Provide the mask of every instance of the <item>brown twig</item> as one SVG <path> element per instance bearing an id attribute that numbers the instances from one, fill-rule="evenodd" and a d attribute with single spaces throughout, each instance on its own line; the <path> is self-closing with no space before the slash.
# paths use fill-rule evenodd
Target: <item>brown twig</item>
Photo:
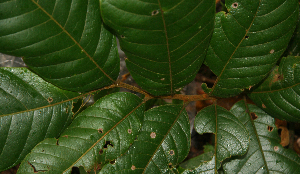
<path id="1" fill-rule="evenodd" d="M 183 102 L 188 102 L 202 100 L 216 100 L 216 98 L 212 97 L 211 98 L 208 94 L 194 95 L 188 95 L 176 94 L 172 96 L 160 96 L 156 98 L 167 99 L 177 99 L 185 101 Z"/>
<path id="2" fill-rule="evenodd" d="M 127 73 L 123 75 L 122 76 L 121 81 L 123 82 L 130 76 L 130 72 Z"/>

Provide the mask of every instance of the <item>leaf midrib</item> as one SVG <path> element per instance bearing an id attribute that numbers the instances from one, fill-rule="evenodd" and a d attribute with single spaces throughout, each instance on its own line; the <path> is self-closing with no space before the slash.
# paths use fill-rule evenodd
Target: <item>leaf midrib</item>
<path id="1" fill-rule="evenodd" d="M 18 112 L 16 112 L 8 114 L 0 115 L 0 118 L 3 117 L 7 116 L 20 114 L 24 113 L 38 110 L 46 108 L 51 107 L 65 103 L 70 101 L 75 100 L 77 99 L 93 93 L 99 90 L 93 90 L 95 91 L 91 91 L 87 93 L 82 94 L 78 96 L 68 99 L 55 103 L 39 107 L 38 107 L 31 109 L 25 110 Z"/>
<path id="2" fill-rule="evenodd" d="M 251 119 L 250 111 L 246 101 L 246 99 L 244 96 L 244 102 L 246 109 L 245 113 L 247 113 L 248 117 L 250 120 L 251 124 L 253 128 L 253 130 L 255 134 L 255 136 L 257 140 L 260 151 L 262 155 L 263 160 L 267 171 L 269 171 L 265 155 L 264 156 L 264 152 L 262 148 L 261 142 L 259 136 L 257 132 L 257 130 L 255 126 L 254 120 Z"/>
<path id="3" fill-rule="evenodd" d="M 102 69 L 92 57 L 93 56 L 90 56 L 84 48 L 76 41 L 74 37 L 72 37 L 70 33 L 56 20 L 55 20 L 51 14 L 50 14 L 36 2 L 33 0 L 31 0 L 34 4 L 46 14 L 50 19 L 54 21 L 56 25 L 60 27 L 64 33 L 66 33 L 69 37 L 81 50 L 96 66 L 108 79 L 115 83 L 115 80 L 114 80 Z"/>
<path id="4" fill-rule="evenodd" d="M 162 19 L 164 26 L 164 30 L 166 39 L 166 43 L 168 55 L 169 66 L 170 78 L 170 88 L 171 88 L 170 92 L 173 96 L 173 85 L 172 76 L 171 61 L 170 53 L 169 44 L 169 40 L 167 32 L 166 23 L 164 17 L 164 12 L 161 5 L 160 0 L 158 0 L 158 4 L 161 12 Z"/>
<path id="5" fill-rule="evenodd" d="M 142 174 L 144 174 L 148 166 L 152 160 L 154 156 L 157 152 L 158 150 L 161 146 L 161 145 L 169 134 L 172 129 L 182 113 L 184 109 L 184 106 L 186 105 L 182 105 L 182 107 L 180 111 L 177 116 L 177 117 L 174 121 L 172 125 L 171 124 L 170 128 L 166 134 L 163 138 L 159 145 L 158 145 L 156 149 L 151 156 L 148 162 L 145 166 L 144 170 L 143 170 Z"/>
<path id="6" fill-rule="evenodd" d="M 80 160 L 91 150 L 104 138 L 105 138 L 107 134 L 108 134 L 113 130 L 121 123 L 129 116 L 144 104 L 147 101 L 144 101 L 142 102 L 132 110 L 124 117 L 111 128 L 100 138 L 88 149 L 72 164 L 66 169 L 61 173 L 63 173 L 67 172 L 69 170 Z"/>
<path id="7" fill-rule="evenodd" d="M 231 55 L 223 68 L 221 72 L 218 76 L 210 93 L 213 93 L 215 88 L 217 85 L 217 84 L 226 68 L 233 56 L 239 47 L 240 45 L 243 41 L 245 37 L 245 35 L 246 37 L 248 33 L 257 15 L 259 7 L 261 6 L 261 0 L 259 0 L 259 3 L 255 14 L 251 23 L 246 31 L 244 36 L 236 47 L 232 54 Z"/>

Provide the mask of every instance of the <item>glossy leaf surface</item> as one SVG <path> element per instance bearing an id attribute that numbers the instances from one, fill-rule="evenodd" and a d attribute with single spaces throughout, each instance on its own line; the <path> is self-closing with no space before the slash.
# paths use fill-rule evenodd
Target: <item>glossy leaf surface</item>
<path id="1" fill-rule="evenodd" d="M 144 1 L 136 0 L 101 0 L 101 11 L 104 22 L 113 29 L 120 41 L 121 48 L 125 53 L 127 57 L 126 64 L 132 76 L 141 87 L 154 95 L 166 95 L 175 93 L 179 89 L 193 80 L 203 61 L 211 34 L 213 29 L 215 10 L 215 0 L 175 0 L 171 1 L 157 0 Z"/>
<path id="2" fill-rule="evenodd" d="M 282 59 L 280 65 L 273 70 L 268 78 L 260 85 L 252 91 L 249 95 L 252 101 L 256 103 L 262 109 L 274 117 L 284 120 L 295 122 L 300 122 L 300 69 L 300 57 L 290 56 Z"/>
<path id="3" fill-rule="evenodd" d="M 139 174 L 144 173 L 177 173 L 176 165 L 183 161 L 189 152 L 190 144 L 190 128 L 187 114 L 182 105 L 163 105 L 165 106 L 156 107 L 145 112 L 145 119 L 140 133 L 127 153 L 116 160 L 116 164 L 108 164 L 102 169 L 101 173 L 105 174 L 110 173 L 135 173 Z"/>
<path id="4" fill-rule="evenodd" d="M 112 34 L 104 28 L 101 20 L 99 2 L 98 0 L 74 0 L 70 1 L 58 0 L 53 0 L 49 1 L 45 0 L 17 0 L 13 1 L 0 1 L 0 52 L 12 55 L 23 57 L 24 62 L 35 72 L 48 81 L 61 88 L 73 91 L 87 91 L 99 88 L 111 84 L 118 77 L 119 69 L 119 59 L 116 44 L 116 40 Z"/>
<path id="5" fill-rule="evenodd" d="M 248 151 L 244 156 L 240 157 L 234 158 L 228 163 L 223 166 L 225 173 L 250 173 L 250 171 L 254 173 L 298 173 L 300 164 L 300 157 L 296 153 L 291 150 L 283 148 L 280 144 L 280 138 L 278 135 L 278 131 L 275 124 L 275 119 L 267 114 L 262 110 L 256 106 L 251 104 L 247 104 L 246 105 L 244 101 L 240 101 L 232 107 L 231 112 L 239 118 L 243 123 L 247 129 L 250 135 L 250 143 Z"/>
<path id="6" fill-rule="evenodd" d="M 228 97 L 236 95 L 242 92 L 245 88 L 249 88 L 260 82 L 269 72 L 285 50 L 294 31 L 298 17 L 298 0 L 226 0 L 226 7 L 230 13 L 221 12 L 216 15 L 214 32 L 211 40 L 206 59 L 206 63 L 210 68 L 218 77 L 213 87 L 209 89 L 204 85 L 205 92 L 210 92 L 210 95 L 221 97 Z"/>
<path id="7" fill-rule="evenodd" d="M 0 148 L 0 171 L 4 170 L 18 164 L 36 144 L 48 137 L 57 137 L 66 127 L 70 123 L 72 115 L 73 100 L 78 94 L 62 90 L 46 82 L 36 75 L 25 68 L 0 68 Z"/>
<path id="8" fill-rule="evenodd" d="M 195 129 L 199 134 L 208 133 L 215 133 L 215 160 L 214 164 L 218 164 L 214 167 L 215 173 L 219 169 L 220 163 L 227 158 L 236 155 L 242 155 L 246 153 L 249 143 L 249 136 L 247 131 L 243 124 L 231 113 L 224 108 L 216 105 L 211 105 L 201 110 L 196 116 L 194 125 Z"/>
<path id="9" fill-rule="evenodd" d="M 89 107 L 77 116 L 72 123 L 62 134 L 59 139 L 47 139 L 38 144 L 24 160 L 17 172 L 21 174 L 26 173 L 32 173 L 42 171 L 45 173 L 71 173 L 72 167 L 77 166 L 75 167 L 83 166 L 85 170 L 90 171 L 98 168 L 101 164 L 112 160 L 125 153 L 135 138 L 142 124 L 144 112 L 144 106 L 141 102 L 141 99 L 135 95 L 130 93 L 113 93 L 100 99 L 93 105 Z"/>

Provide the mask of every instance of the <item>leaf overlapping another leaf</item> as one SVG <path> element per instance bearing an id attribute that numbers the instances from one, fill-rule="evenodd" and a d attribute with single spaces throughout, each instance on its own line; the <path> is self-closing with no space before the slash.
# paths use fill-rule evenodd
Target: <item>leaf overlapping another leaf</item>
<path id="1" fill-rule="evenodd" d="M 216 105 L 212 105 L 205 108 L 200 111 L 197 115 L 195 119 L 195 129 L 199 134 L 208 133 L 215 133 L 215 160 L 214 165 L 215 163 L 214 170 L 216 174 L 220 167 L 220 163 L 227 158 L 236 155 L 241 155 L 245 154 L 248 148 L 249 144 L 249 135 L 244 125 L 240 122 L 238 118 L 224 108 Z"/>
<path id="2" fill-rule="evenodd" d="M 200 164 L 200 165 L 193 169 L 187 169 L 182 172 L 182 174 L 214 174 L 218 172 L 215 172 L 215 167 L 218 166 L 214 163 L 216 163 L 216 158 L 214 155 L 211 160 L 207 161 L 204 162 Z"/>
<path id="3" fill-rule="evenodd" d="M 300 69 L 300 57 L 289 56 L 282 59 L 280 65 L 275 67 L 268 78 L 263 81 L 263 83 L 258 86 L 250 93 L 248 95 L 257 105 L 272 116 L 277 118 L 294 122 L 300 122 Z"/>
<path id="4" fill-rule="evenodd" d="M 62 90 L 46 82 L 36 75 L 25 68 L 0 68 L 0 132 L 0 171 L 7 169 L 19 163 L 35 145 L 46 138 L 52 137 L 50 138 L 56 137 L 67 127 L 71 120 L 72 114 L 73 100 L 79 94 Z"/>
<path id="5" fill-rule="evenodd" d="M 0 2 L 0 52 L 17 56 L 22 56 L 25 63 L 35 72 L 48 81 L 61 88 L 73 91 L 87 91 L 99 88 L 113 83 L 118 76 L 119 70 L 119 59 L 117 50 L 115 37 L 108 31 L 104 27 L 101 20 L 99 2 L 98 0 L 75 0 L 69 1 L 59 0 L 47 1 L 25 0 L 18 0 L 14 1 Z"/>
<path id="6" fill-rule="evenodd" d="M 203 87 L 207 93 L 210 92 L 210 95 L 221 97 L 228 97 L 236 95 L 242 92 L 245 88 L 249 88 L 257 84 L 267 75 L 286 48 L 296 26 L 298 15 L 298 0 L 258 0 L 249 2 L 249 0 L 228 0 L 226 3 L 229 13 L 221 12 L 216 15 L 214 32 L 211 40 L 206 59 L 207 64 L 210 68 L 218 77 L 212 89 L 208 89 L 204 84 Z"/>
<path id="7" fill-rule="evenodd" d="M 274 118 L 271 117 L 262 110 L 256 106 L 251 104 L 246 104 L 243 100 L 234 105 L 230 111 L 240 119 L 243 123 L 247 129 L 250 135 L 250 143 L 249 148 L 247 153 L 241 157 L 234 158 L 223 166 L 225 173 L 248 173 L 251 171 L 257 173 L 299 173 L 300 159 L 298 155 L 294 152 L 289 149 L 283 148 L 280 144 L 280 138 L 276 127 Z"/>
<path id="8" fill-rule="evenodd" d="M 179 89 L 193 80 L 203 61 L 211 34 L 213 29 L 213 22 L 215 10 L 215 0 L 202 0 L 198 1 L 192 0 L 155 1 L 123 0 L 101 0 L 101 13 L 105 23 L 114 30 L 120 41 L 121 48 L 127 56 L 126 64 L 132 76 L 141 87 L 154 95 L 167 95 L 176 93 Z"/>
<path id="9" fill-rule="evenodd" d="M 205 145 L 204 148 L 204 153 L 198 156 L 188 160 L 180 164 L 179 170 L 181 174 L 189 174 L 208 173 L 215 173 L 215 165 L 216 167 L 215 161 L 216 163 L 214 150 L 215 151 L 213 146 L 209 145 Z M 219 163 L 218 165 L 220 165 Z"/>
<path id="10" fill-rule="evenodd" d="M 145 112 L 145 119 L 141 130 L 136 141 L 132 145 L 127 153 L 117 159 L 115 164 L 108 164 L 99 172 L 105 174 L 110 173 L 120 173 L 124 172 L 141 174 L 139 173 L 177 173 L 176 165 L 183 161 L 189 152 L 190 144 L 190 129 L 188 117 L 183 105 L 163 105 L 165 106 L 156 107 Z"/>
<path id="11" fill-rule="evenodd" d="M 77 116 L 72 123 L 62 134 L 59 139 L 47 139 L 38 144 L 23 161 L 20 166 L 18 173 L 31 173 L 41 171 L 52 173 L 71 173 L 72 167 L 76 167 L 83 166 L 86 171 L 97 170 L 101 165 L 114 159 L 126 152 L 130 145 L 134 140 L 142 124 L 144 112 L 144 105 L 139 97 L 130 93 L 113 93 L 100 99 Z"/>

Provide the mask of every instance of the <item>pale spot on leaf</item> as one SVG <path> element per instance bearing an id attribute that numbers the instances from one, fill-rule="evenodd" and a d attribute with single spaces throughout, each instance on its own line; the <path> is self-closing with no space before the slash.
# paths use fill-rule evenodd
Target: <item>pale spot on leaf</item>
<path id="1" fill-rule="evenodd" d="M 236 2 L 232 4 L 232 8 L 237 8 L 238 7 L 238 3 Z"/>
<path id="2" fill-rule="evenodd" d="M 128 129 L 128 133 L 131 134 L 132 133 L 132 129 Z"/>
<path id="3" fill-rule="evenodd" d="M 46 100 L 50 103 L 53 102 L 53 98 L 50 97 Z"/>
<path id="4" fill-rule="evenodd" d="M 132 164 L 131 170 L 135 170 L 137 168 L 133 165 Z"/>
<path id="5" fill-rule="evenodd" d="M 151 132 L 150 136 L 151 138 L 155 138 L 156 137 L 156 133 L 155 132 Z"/>
<path id="6" fill-rule="evenodd" d="M 152 11 L 151 15 L 152 13 L 152 17 L 153 16 L 158 14 L 160 12 L 157 10 L 153 10 L 155 11 Z"/>

